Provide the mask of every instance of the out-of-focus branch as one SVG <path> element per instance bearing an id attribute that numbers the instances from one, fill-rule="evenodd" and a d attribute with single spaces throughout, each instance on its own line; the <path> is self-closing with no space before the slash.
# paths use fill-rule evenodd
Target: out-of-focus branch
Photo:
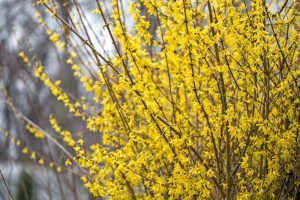
<path id="1" fill-rule="evenodd" d="M 64 147 L 48 133 L 46 131 L 39 127 L 39 126 L 29 119 L 24 115 L 16 109 L 12 102 L 13 101 L 10 101 L 8 96 L 5 94 L 5 90 L 4 92 L 2 91 L 1 93 L 5 102 L 14 113 L 15 113 L 16 117 L 21 119 L 43 133 L 46 137 L 47 138 L 52 142 L 60 149 L 70 158 L 71 158 L 75 157 L 70 153 L 72 152 L 69 151 Z M 84 169 L 76 162 L 76 163 L 81 170 L 86 174 L 89 173 Z"/>
<path id="2" fill-rule="evenodd" d="M 9 189 L 3 174 L 1 169 L 0 168 L 0 173 L 3 181 L 6 189 L 11 199 L 14 200 L 14 198 L 10 190 Z"/>

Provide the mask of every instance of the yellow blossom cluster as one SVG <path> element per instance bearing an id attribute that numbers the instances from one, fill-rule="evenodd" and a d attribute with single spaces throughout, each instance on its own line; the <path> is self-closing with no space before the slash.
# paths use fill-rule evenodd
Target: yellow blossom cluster
<path id="1" fill-rule="evenodd" d="M 69 96 L 60 86 L 61 81 L 59 80 L 58 80 L 54 82 L 49 78 L 47 74 L 44 70 L 44 66 L 39 62 L 36 63 L 36 68 L 34 72 L 34 75 L 42 81 L 45 85 L 45 86 L 49 88 L 52 94 L 56 97 L 57 97 L 57 100 L 62 102 L 67 109 L 68 107 L 69 112 L 74 113 L 74 116 L 79 117 L 81 117 L 83 121 L 84 120 L 86 119 L 85 114 L 83 111 L 85 108 L 84 104 L 81 104 L 78 102 L 73 103 Z"/>
<path id="2" fill-rule="evenodd" d="M 37 164 L 47 166 L 50 168 L 54 169 L 55 171 L 59 173 L 62 172 L 63 168 L 63 167 L 58 164 L 54 162 L 49 160 L 49 159 L 44 157 L 35 151 L 30 148 L 30 147 L 25 146 L 25 144 L 22 143 L 20 139 L 17 139 L 17 141 L 13 135 L 12 135 L 7 131 L 6 130 L 5 137 L 8 137 L 8 135 L 11 139 L 11 143 L 16 145 L 17 147 L 24 146 L 26 147 L 24 147 L 21 149 L 21 153 L 25 155 L 29 155 L 29 157 L 31 160 L 35 160 Z M 69 159 L 67 159 L 65 164 L 67 165 L 65 166 L 69 166 L 71 163 Z M 25 128 L 30 129 L 31 129 L 32 132 L 34 128 L 33 127 L 29 127 L 29 125 Z M 38 138 L 39 138 L 39 135 L 34 136 Z"/>
<path id="3" fill-rule="evenodd" d="M 49 118 L 50 123 L 55 131 L 59 133 L 62 137 L 64 142 L 70 146 L 71 147 L 73 147 L 75 145 L 75 141 L 72 136 L 70 132 L 65 130 L 62 130 L 60 126 L 58 125 L 57 121 L 52 114 Z"/>
<path id="4" fill-rule="evenodd" d="M 112 199 L 281 199 L 288 190 L 283 186 L 289 182 L 289 174 L 299 177 L 300 87 L 300 67 L 299 2 L 289 0 L 273 2 L 263 0 L 245 1 L 212 0 L 204 1 L 179 1 L 145 0 L 131 2 L 129 10 L 135 24 L 135 31 L 130 31 L 126 25 L 120 0 L 112 0 L 110 18 L 106 15 L 103 2 L 97 1 L 96 15 L 102 18 L 104 26 L 115 49 L 116 54 L 108 59 L 99 52 L 90 40 L 86 40 L 73 27 L 69 28 L 80 41 L 93 53 L 98 69 L 92 77 L 86 74 L 87 67 L 76 63 L 76 58 L 85 59 L 83 55 L 71 56 L 66 62 L 72 66 L 75 76 L 79 78 L 87 92 L 92 92 L 93 98 L 98 107 L 91 112 L 83 114 L 84 109 L 82 103 L 74 104 L 66 93 L 59 86 L 59 82 L 53 83 L 46 74 L 42 65 L 37 66 L 35 74 L 66 107 L 69 111 L 82 118 L 89 130 L 101 136 L 101 140 L 88 146 L 83 147 L 84 140 L 75 141 L 70 132 L 62 130 L 52 116 L 50 121 L 54 129 L 61 134 L 67 144 L 73 148 L 76 154 L 73 160 L 89 172 L 81 178 L 85 185 L 94 196 L 108 197 Z M 150 21 L 140 10 L 142 5 L 156 21 L 157 27 L 155 35 L 149 33 Z M 49 38 L 54 42 L 58 40 L 54 32 Z M 299 180 L 294 180 L 293 187 L 299 187 Z M 59 13 L 54 14 L 61 23 L 67 23 L 59 18 Z M 53 13 L 51 6 L 45 3 L 46 8 Z M 26 61 L 25 53 L 19 55 Z M 67 161 L 65 165 L 70 165 L 72 161 Z M 87 102 L 84 107 L 91 107 Z"/>
<path id="5" fill-rule="evenodd" d="M 34 127 L 33 127 L 29 124 L 27 124 L 26 127 L 27 130 L 37 138 L 45 138 L 45 136 L 43 132 L 39 130 Z"/>

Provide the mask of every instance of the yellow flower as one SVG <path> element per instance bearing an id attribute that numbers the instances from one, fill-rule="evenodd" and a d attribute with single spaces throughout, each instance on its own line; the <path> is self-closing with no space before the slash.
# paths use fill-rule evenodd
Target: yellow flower
<path id="1" fill-rule="evenodd" d="M 36 153 L 33 151 L 31 154 L 30 159 L 36 159 Z"/>
<path id="2" fill-rule="evenodd" d="M 54 163 L 52 162 L 50 162 L 49 165 L 50 168 L 53 168 L 54 167 Z"/>
<path id="3" fill-rule="evenodd" d="M 58 171 L 56 172 L 60 172 L 58 173 L 62 172 L 62 167 L 58 166 L 56 170 Z"/>
<path id="4" fill-rule="evenodd" d="M 29 151 L 27 147 L 25 147 L 24 149 L 23 147 L 22 153 L 24 154 L 28 154 Z"/>
<path id="5" fill-rule="evenodd" d="M 40 159 L 39 161 L 38 159 L 38 163 L 42 165 L 44 164 L 44 159 Z"/>
<path id="6" fill-rule="evenodd" d="M 68 158 L 65 162 L 65 166 L 73 165 L 72 164 L 72 163 Z"/>

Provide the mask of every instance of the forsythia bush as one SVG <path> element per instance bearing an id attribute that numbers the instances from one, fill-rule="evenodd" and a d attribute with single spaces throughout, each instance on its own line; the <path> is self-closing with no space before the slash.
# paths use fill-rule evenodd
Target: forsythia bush
<path id="1" fill-rule="evenodd" d="M 68 159 L 66 165 L 78 164 L 83 170 L 82 179 L 83 183 L 94 196 L 108 197 L 112 199 L 290 199 L 296 196 L 300 182 L 299 171 L 300 89 L 300 27 L 299 2 L 290 0 L 282 1 L 253 0 L 249 1 L 209 0 L 205 1 L 171 0 L 150 0 L 132 1 L 126 14 L 121 0 L 112 0 L 104 6 L 104 2 L 96 0 L 97 7 L 93 14 L 100 18 L 99 22 L 90 22 L 76 0 L 73 5 L 79 25 L 63 18 L 57 9 L 55 0 L 38 0 L 37 5 L 42 6 L 68 31 L 67 44 L 62 40 L 63 36 L 52 30 L 47 30 L 50 40 L 59 48 L 66 48 L 69 53 L 68 63 L 86 90 L 93 95 L 93 98 L 82 97 L 78 100 L 69 95 L 61 86 L 60 81 L 53 81 L 45 71 L 42 63 L 28 57 L 24 52 L 19 53 L 24 61 L 36 67 L 35 74 L 65 106 L 69 111 L 86 123 L 87 129 L 101 135 L 102 141 L 96 141 L 90 146 L 86 146 L 84 139 L 75 138 L 73 134 L 62 128 L 54 116 L 50 116 L 50 122 L 56 132 L 60 133 L 66 143 L 74 150 L 72 158 Z M 89 27 L 92 23 L 100 23 L 106 33 L 106 39 L 115 51 L 114 55 L 105 53 L 105 47 L 94 44 Z M 158 23 L 155 34 L 149 32 L 151 23 Z M 37 16 L 42 26 L 49 29 L 38 12 Z M 141 13 L 141 5 L 148 11 Z M 78 41 L 82 46 L 71 45 Z M 146 15 L 156 19 L 151 22 Z"/>

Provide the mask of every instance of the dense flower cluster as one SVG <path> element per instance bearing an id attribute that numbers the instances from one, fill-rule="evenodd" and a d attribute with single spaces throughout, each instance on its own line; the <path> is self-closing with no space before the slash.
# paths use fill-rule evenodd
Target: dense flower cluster
<path id="1" fill-rule="evenodd" d="M 282 198 L 287 190 L 285 186 L 290 173 L 299 173 L 300 89 L 300 68 L 299 1 L 280 1 L 276 4 L 264 0 L 246 1 L 210 0 L 206 1 L 185 1 L 143 0 L 131 3 L 129 11 L 135 24 L 135 31 L 127 29 L 119 0 L 111 0 L 111 18 L 107 17 L 102 2 L 98 1 L 95 14 L 101 17 L 117 55 L 108 58 L 92 44 L 91 39 L 87 40 L 61 18 L 58 13 L 53 13 L 56 18 L 73 33 L 72 37 L 80 40 L 94 58 L 98 70 L 90 72 L 92 64 L 81 63 L 78 54 L 72 53 L 67 61 L 72 67 L 75 76 L 79 78 L 87 92 L 92 93 L 94 102 L 72 101 L 67 93 L 59 86 L 59 82 L 53 83 L 43 70 L 43 66 L 38 62 L 36 74 L 59 100 L 76 116 L 82 118 L 89 130 L 101 135 L 102 140 L 90 146 L 83 147 L 83 140 L 76 141 L 70 132 L 62 130 L 52 115 L 50 121 L 55 130 L 61 134 L 67 144 L 74 149 L 76 155 L 71 159 L 89 172 L 82 177 L 82 181 L 93 195 L 118 199 L 265 199 Z M 150 15 L 155 18 L 158 24 L 155 35 L 149 33 L 150 22 L 141 13 L 141 3 Z M 66 47 L 59 40 L 59 35 L 55 32 L 50 32 L 49 37 L 56 45 Z M 48 11 L 54 12 L 48 1 L 37 1 L 45 6 Z M 29 58 L 23 52 L 19 55 L 27 62 Z M 294 180 L 293 187 L 299 187 L 299 175 L 297 174 L 298 182 Z M 71 165 L 71 161 L 67 160 L 66 165 Z M 90 105 L 98 104 L 97 109 Z"/>

